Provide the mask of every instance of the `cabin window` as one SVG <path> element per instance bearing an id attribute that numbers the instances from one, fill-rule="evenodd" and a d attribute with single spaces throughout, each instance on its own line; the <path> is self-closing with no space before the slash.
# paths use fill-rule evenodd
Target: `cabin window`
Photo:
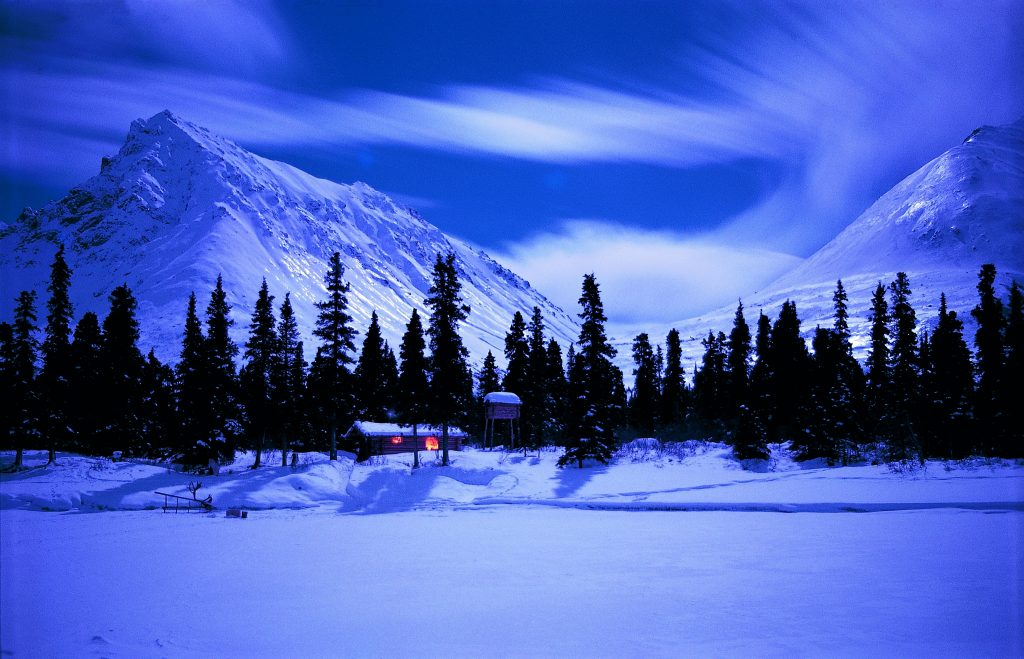
<path id="1" fill-rule="evenodd" d="M 425 442 L 425 446 L 427 450 L 438 450 L 439 446 L 438 441 L 436 437 L 426 437 Z"/>
<path id="2" fill-rule="evenodd" d="M 401 445 L 403 442 L 403 438 L 400 436 L 395 436 L 390 438 L 390 441 L 392 445 Z"/>

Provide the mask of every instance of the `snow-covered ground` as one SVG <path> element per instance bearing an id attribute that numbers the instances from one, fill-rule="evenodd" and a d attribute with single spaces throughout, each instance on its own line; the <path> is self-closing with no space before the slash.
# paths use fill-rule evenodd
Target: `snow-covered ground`
<path id="1" fill-rule="evenodd" d="M 406 455 L 367 465 L 309 455 L 296 467 L 246 469 L 247 455 L 217 476 L 204 476 L 200 495 L 213 495 L 215 513 L 163 514 L 157 490 L 183 493 L 191 477 L 160 466 L 60 455 L 56 466 L 44 467 L 45 453 L 28 454 L 29 471 L 0 477 L 0 652 L 17 656 L 529 656 L 836 655 L 1023 656 L 1024 647 L 1024 466 L 1004 462 L 930 463 L 922 470 L 900 475 L 883 466 L 797 466 L 779 452 L 769 471 L 743 471 L 722 446 L 693 443 L 621 457 L 609 467 L 557 470 L 555 452 L 533 456 L 475 451 L 454 453 L 451 468 L 430 464 L 413 474 Z M 230 505 L 251 510 L 245 521 L 223 516 Z"/>

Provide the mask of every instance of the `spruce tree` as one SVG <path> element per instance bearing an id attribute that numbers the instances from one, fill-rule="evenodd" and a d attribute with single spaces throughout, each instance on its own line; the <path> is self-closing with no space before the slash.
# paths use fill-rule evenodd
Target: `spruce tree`
<path id="1" fill-rule="evenodd" d="M 429 415 L 429 398 L 428 363 L 425 353 L 425 342 L 422 324 L 417 310 L 414 308 L 399 348 L 399 373 L 398 378 L 396 408 L 400 422 L 413 426 L 414 452 L 414 469 L 419 467 L 417 428 Z M 490 386 L 497 387 L 497 373 L 493 372 L 493 381 L 486 383 Z M 493 354 L 488 354 L 492 368 L 494 364 Z"/>
<path id="2" fill-rule="evenodd" d="M 884 439 L 885 429 L 889 422 L 891 402 L 891 368 L 889 338 L 890 316 L 885 287 L 879 282 L 873 294 L 869 319 L 871 324 L 870 337 L 870 347 L 865 363 L 866 367 L 867 405 L 872 423 L 869 433 L 874 440 Z"/>
<path id="3" fill-rule="evenodd" d="M 196 295 L 192 293 L 188 299 L 181 349 L 175 371 L 175 393 L 179 418 L 178 429 L 178 459 L 184 464 L 191 467 L 206 466 L 215 455 L 208 441 L 212 434 L 213 419 L 209 403 L 211 398 L 209 370 L 207 359 L 206 342 L 198 315 Z"/>
<path id="4" fill-rule="evenodd" d="M 835 291 L 833 295 L 834 313 L 834 324 L 833 329 L 840 338 L 848 343 L 850 338 L 848 304 L 848 296 L 841 280 L 837 280 Z"/>
<path id="5" fill-rule="evenodd" d="M 397 357 L 388 342 L 385 340 L 383 348 L 383 357 L 382 370 L 380 375 L 380 379 L 382 383 L 382 398 L 388 418 L 394 415 L 394 411 L 397 384 L 399 374 Z"/>
<path id="6" fill-rule="evenodd" d="M 174 397 L 174 376 L 172 368 L 161 363 L 151 348 L 143 365 L 141 380 L 141 411 L 140 415 L 142 444 L 140 448 L 148 458 L 164 458 L 177 443 L 177 420 Z"/>
<path id="7" fill-rule="evenodd" d="M 491 351 L 489 350 L 483 361 L 482 366 L 477 378 L 477 387 L 478 397 L 482 399 L 488 393 L 500 391 L 501 375 L 498 370 L 496 360 Z"/>
<path id="8" fill-rule="evenodd" d="M 13 408 L 14 412 L 13 421 L 14 428 L 13 441 L 16 451 L 14 470 L 24 469 L 23 454 L 26 447 L 38 441 L 41 433 L 41 401 L 39 395 L 37 377 L 37 363 L 39 347 L 36 337 L 37 327 L 37 317 L 35 307 L 36 295 L 34 291 L 22 291 L 16 301 L 12 335 L 11 368 Z"/>
<path id="9" fill-rule="evenodd" d="M 14 372 L 15 354 L 13 326 L 9 323 L 0 321 L 0 449 L 7 450 L 15 446 L 15 439 L 14 435 L 16 428 L 17 409 L 15 398 L 16 393 Z"/>
<path id="10" fill-rule="evenodd" d="M 1004 392 L 1024 391 L 1024 292 L 1018 282 L 1014 281 L 1010 289 L 1008 303 L 1008 312 L 1005 330 L 1005 343 L 1006 357 L 1004 369 Z M 1002 397 L 1006 437 L 1006 457 L 1017 458 L 1024 458 L 1024 410 L 1009 394 Z"/>
<path id="11" fill-rule="evenodd" d="M 425 302 L 431 313 L 427 332 L 431 354 L 430 361 L 431 412 L 434 419 L 442 428 L 442 466 L 449 466 L 449 426 L 455 421 L 466 416 L 472 396 L 472 376 L 467 364 L 468 351 L 463 345 L 459 330 L 460 324 L 466 320 L 471 310 L 463 302 L 454 253 L 450 253 L 445 257 L 438 255 L 433 268 L 432 284 Z"/>
<path id="12" fill-rule="evenodd" d="M 559 460 L 559 467 L 575 461 L 581 469 L 586 459 L 592 458 L 606 464 L 614 452 L 616 419 L 621 417 L 621 399 L 617 389 L 621 387 L 621 372 L 611 363 L 617 352 L 607 339 L 604 327 L 606 320 L 600 296 L 599 286 L 593 273 L 584 276 L 581 295 L 579 299 L 581 327 L 578 343 L 578 352 L 574 357 L 569 377 L 572 397 L 567 440 L 566 450 Z"/>
<path id="13" fill-rule="evenodd" d="M 725 435 L 724 421 L 728 414 L 729 394 L 727 375 L 727 340 L 725 334 L 720 332 L 716 335 L 709 330 L 708 337 L 701 341 L 705 349 L 700 368 L 694 377 L 693 397 L 694 401 L 694 410 L 702 426 L 703 431 L 719 439 Z"/>
<path id="14" fill-rule="evenodd" d="M 655 367 L 655 378 L 657 385 L 659 400 L 659 407 L 660 405 L 660 399 L 663 387 L 665 364 L 665 357 L 662 345 L 658 343 L 655 347 L 654 363 Z"/>
<path id="15" fill-rule="evenodd" d="M 635 338 L 632 346 L 634 384 L 633 394 L 629 406 L 630 424 L 634 433 L 643 437 L 652 437 L 659 421 L 658 414 L 661 403 L 655 355 L 647 334 L 642 332 Z"/>
<path id="16" fill-rule="evenodd" d="M 733 440 L 733 454 L 737 460 L 767 460 L 770 456 L 767 434 L 762 421 L 757 413 L 745 405 L 741 405 L 738 411 L 737 425 Z"/>
<path id="17" fill-rule="evenodd" d="M 612 372 L 612 404 L 610 408 L 611 427 L 617 430 L 627 423 L 628 407 L 628 395 L 626 389 L 624 376 L 621 370 L 613 365 Z M 612 449 L 616 447 L 613 444 Z"/>
<path id="18" fill-rule="evenodd" d="M 529 342 L 525 335 L 526 329 L 526 323 L 521 313 L 516 310 L 505 338 L 505 348 L 504 352 L 507 364 L 507 368 L 502 383 L 503 390 L 514 393 L 523 397 L 528 386 L 527 382 L 529 375 Z"/>
<path id="19" fill-rule="evenodd" d="M 734 319 L 734 323 L 728 339 L 727 372 L 728 385 L 729 390 L 727 394 L 728 406 L 726 412 L 729 417 L 737 416 L 740 407 L 748 405 L 750 394 L 750 363 L 752 351 L 750 329 L 744 318 L 742 301 L 738 303 Z"/>
<path id="20" fill-rule="evenodd" d="M 544 443 L 546 424 L 552 413 L 547 383 L 547 357 L 544 333 L 545 326 L 541 309 L 535 306 L 527 327 L 528 351 L 526 386 L 522 393 L 523 408 L 521 414 L 523 445 L 538 448 Z"/>
<path id="21" fill-rule="evenodd" d="M 786 300 L 783 304 L 778 317 L 772 328 L 770 345 L 771 385 L 773 414 L 768 424 L 769 437 L 779 441 L 792 438 L 805 427 L 804 415 L 808 398 L 809 371 L 811 364 L 806 344 L 800 333 L 800 323 L 795 302 Z"/>
<path id="22" fill-rule="evenodd" d="M 861 438 L 860 410 L 858 391 L 860 387 L 856 375 L 859 367 L 849 351 L 848 339 L 838 330 L 817 327 L 812 343 L 813 351 L 805 424 L 802 432 L 798 432 L 793 442 L 793 448 L 798 460 L 825 458 L 831 466 L 837 462 L 848 464 Z"/>
<path id="23" fill-rule="evenodd" d="M 833 296 L 834 310 L 834 321 L 832 329 L 816 328 L 812 343 L 813 353 L 811 364 L 810 390 L 806 410 L 807 416 L 803 432 L 797 433 L 793 446 L 798 459 L 825 458 L 831 466 L 837 462 L 845 465 L 850 462 L 864 437 L 863 426 L 863 372 L 853 355 L 848 322 L 847 296 L 840 279 Z"/>
<path id="24" fill-rule="evenodd" d="M 755 414 L 767 431 L 767 426 L 773 422 L 774 413 L 772 391 L 772 372 L 770 364 L 771 350 L 771 320 L 762 311 L 759 315 L 755 344 L 755 350 L 757 357 L 750 371 L 750 402 L 748 406 L 753 414 Z"/>
<path id="25" fill-rule="evenodd" d="M 303 354 L 303 347 L 290 299 L 290 294 L 287 292 L 280 308 L 280 315 L 277 327 L 277 342 L 271 372 L 271 386 L 272 402 L 280 445 L 282 466 L 287 466 L 287 455 L 291 445 L 290 438 L 298 434 L 302 425 L 302 413 L 306 363 Z"/>
<path id="26" fill-rule="evenodd" d="M 330 390 L 328 384 L 332 381 L 333 373 L 325 354 L 324 346 L 317 347 L 315 355 L 310 365 L 306 384 L 307 388 L 304 411 L 309 424 L 309 445 L 313 450 L 330 451 L 331 442 L 331 418 L 333 407 L 327 394 Z M 363 461 L 370 455 L 360 446 L 357 450 L 357 460 Z M 354 409 L 354 395 L 349 399 Z"/>
<path id="27" fill-rule="evenodd" d="M 239 434 L 241 430 L 237 372 L 234 361 L 239 349 L 230 336 L 230 330 L 233 324 L 230 314 L 231 308 L 226 299 L 222 278 L 219 274 L 206 311 L 206 322 L 207 328 L 205 345 L 209 400 L 207 404 L 211 413 L 210 441 L 218 458 L 223 461 L 233 460 Z"/>
<path id="28" fill-rule="evenodd" d="M 916 314 L 910 303 L 911 290 L 907 274 L 900 271 L 890 285 L 891 301 L 891 326 L 890 333 L 893 339 L 890 359 L 892 380 L 895 389 L 903 396 L 912 396 L 917 378 L 917 355 Z"/>
<path id="29" fill-rule="evenodd" d="M 545 407 L 547 416 L 544 420 L 544 427 L 542 435 L 542 442 L 546 445 L 560 441 L 564 434 L 567 384 L 563 365 L 561 345 L 552 337 L 548 342 L 545 351 L 546 360 L 544 377 L 546 397 Z"/>
<path id="30" fill-rule="evenodd" d="M 97 441 L 103 422 L 102 414 L 105 395 L 101 353 L 103 338 L 98 317 L 94 312 L 85 312 L 75 327 L 71 348 L 71 367 L 69 387 L 69 421 L 72 431 L 70 449 L 95 456 L 99 451 Z"/>
<path id="31" fill-rule="evenodd" d="M 343 281 L 344 267 L 340 260 L 340 252 L 333 252 L 325 279 L 328 298 L 316 304 L 319 312 L 314 333 L 322 341 L 314 366 L 320 411 L 327 423 L 330 455 L 331 460 L 337 460 L 337 437 L 339 425 L 351 422 L 355 404 L 352 377 L 348 368 L 353 361 L 355 331 L 350 325 L 352 319 L 348 311 L 348 300 L 349 284 Z"/>
<path id="32" fill-rule="evenodd" d="M 476 402 L 478 409 L 482 409 L 484 405 L 484 399 L 488 393 L 501 391 L 501 377 L 494 354 L 489 350 L 483 361 L 481 368 L 477 376 L 477 393 Z M 487 448 L 491 448 L 494 443 L 494 437 L 486 436 L 487 428 L 487 422 L 485 418 L 483 423 L 478 426 L 480 435 L 484 438 L 483 445 Z"/>
<path id="33" fill-rule="evenodd" d="M 48 463 L 54 463 L 57 446 L 67 447 L 69 437 L 69 421 L 67 415 L 69 400 L 69 382 L 71 366 L 70 345 L 73 308 L 69 295 L 71 272 L 64 258 L 64 244 L 58 248 L 51 266 L 51 273 L 48 288 L 50 295 L 47 305 L 47 319 L 42 347 L 42 365 L 39 387 L 41 396 L 47 403 L 43 417 L 44 431 L 49 449 Z"/>
<path id="34" fill-rule="evenodd" d="M 137 302 L 126 283 L 112 290 L 109 297 L 110 310 L 102 325 L 102 340 L 100 352 L 105 393 L 103 409 L 104 422 L 98 445 L 101 454 L 108 455 L 117 450 L 132 453 L 145 452 L 145 447 L 138 445 L 142 432 L 141 403 L 143 357 L 138 347 L 139 329 L 136 317 Z"/>
<path id="35" fill-rule="evenodd" d="M 395 384 L 390 380 L 390 367 L 385 342 L 382 336 L 378 317 L 375 311 L 371 315 L 370 324 L 366 332 L 354 374 L 355 389 L 357 404 L 357 416 L 369 421 L 387 421 Z"/>
<path id="36" fill-rule="evenodd" d="M 255 459 L 252 468 L 257 470 L 261 465 L 263 448 L 267 445 L 267 435 L 273 432 L 276 420 L 275 416 L 273 382 L 272 374 L 278 354 L 278 337 L 273 308 L 274 296 L 270 294 L 264 277 L 256 302 L 250 323 L 248 339 L 244 347 L 243 359 L 244 363 L 239 375 L 242 402 L 245 406 L 249 444 L 255 449 Z"/>
<path id="37" fill-rule="evenodd" d="M 975 350 L 977 381 L 975 401 L 979 437 L 985 438 L 985 444 L 982 448 L 986 455 L 1003 455 L 1007 453 L 1003 444 L 1004 426 L 1003 405 L 1004 349 L 1004 334 L 1005 320 L 1002 303 L 995 291 L 996 270 L 994 265 L 985 263 L 980 270 L 978 283 L 979 303 L 971 312 L 977 323 L 975 338 Z"/>
<path id="38" fill-rule="evenodd" d="M 930 334 L 925 329 L 919 336 L 917 353 L 918 357 L 918 369 L 919 375 L 917 387 L 918 394 L 917 407 L 914 411 L 915 428 L 920 441 L 922 458 L 937 457 L 943 457 L 939 445 L 939 425 L 949 421 L 944 419 L 939 419 L 934 413 L 938 406 L 938 399 L 932 343 Z"/>
<path id="39" fill-rule="evenodd" d="M 890 368 L 891 378 L 889 423 L 886 428 L 886 438 L 889 443 L 889 456 L 891 460 L 904 460 L 917 458 L 923 463 L 924 456 L 921 450 L 921 442 L 916 427 L 915 411 L 919 409 L 919 380 L 920 376 L 917 350 L 916 315 L 910 303 L 911 288 L 906 273 L 900 271 L 890 286 L 891 305 L 890 332 L 893 341 L 890 356 Z"/>
<path id="40" fill-rule="evenodd" d="M 569 449 L 573 447 L 578 443 L 575 437 L 579 437 L 579 420 L 585 415 L 587 402 L 585 397 L 584 380 L 585 375 L 582 369 L 582 365 L 575 349 L 575 344 L 570 344 L 566 356 L 566 392 L 563 421 L 563 441 L 567 454 Z"/>
<path id="41" fill-rule="evenodd" d="M 684 370 L 682 364 L 682 350 L 679 332 L 674 327 L 666 335 L 665 364 L 662 378 L 661 407 L 659 414 L 659 435 L 663 438 L 678 438 L 685 420 L 688 404 Z"/>
<path id="42" fill-rule="evenodd" d="M 963 337 L 963 324 L 956 312 L 948 309 L 944 292 L 940 297 L 940 306 L 936 328 L 930 338 L 928 355 L 922 355 L 922 361 L 928 368 L 929 380 L 926 391 L 925 418 L 934 420 L 931 440 L 926 451 L 926 456 L 940 458 L 965 458 L 973 451 L 972 411 L 971 407 L 974 385 L 970 352 Z"/>
<path id="43" fill-rule="evenodd" d="M 889 327 L 890 319 L 885 287 L 879 282 L 873 294 L 869 319 L 871 323 L 870 340 L 870 349 L 866 360 L 868 384 L 872 393 L 875 398 L 881 397 L 888 389 L 890 381 L 889 334 Z"/>

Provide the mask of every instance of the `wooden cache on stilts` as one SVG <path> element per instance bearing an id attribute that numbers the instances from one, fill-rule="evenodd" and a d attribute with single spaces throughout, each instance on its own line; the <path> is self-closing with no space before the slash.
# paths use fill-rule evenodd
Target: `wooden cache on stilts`
<path id="1" fill-rule="evenodd" d="M 508 392 L 489 392 L 484 397 L 485 416 L 484 439 L 484 446 L 489 449 L 494 447 L 495 426 L 497 421 L 507 420 L 509 424 L 510 442 L 509 450 L 516 448 L 516 438 L 519 431 L 519 420 L 522 401 L 516 394 Z"/>

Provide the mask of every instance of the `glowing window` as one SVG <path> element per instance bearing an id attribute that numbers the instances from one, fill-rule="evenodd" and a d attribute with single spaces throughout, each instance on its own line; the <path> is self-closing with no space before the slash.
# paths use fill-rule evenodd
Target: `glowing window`
<path id="1" fill-rule="evenodd" d="M 427 450 L 438 450 L 439 446 L 438 441 L 436 437 L 427 437 L 425 440 L 425 446 Z"/>
<path id="2" fill-rule="evenodd" d="M 391 444 L 395 445 L 399 445 L 403 443 L 403 438 L 400 436 L 394 436 L 396 437 L 391 437 L 390 440 Z"/>

